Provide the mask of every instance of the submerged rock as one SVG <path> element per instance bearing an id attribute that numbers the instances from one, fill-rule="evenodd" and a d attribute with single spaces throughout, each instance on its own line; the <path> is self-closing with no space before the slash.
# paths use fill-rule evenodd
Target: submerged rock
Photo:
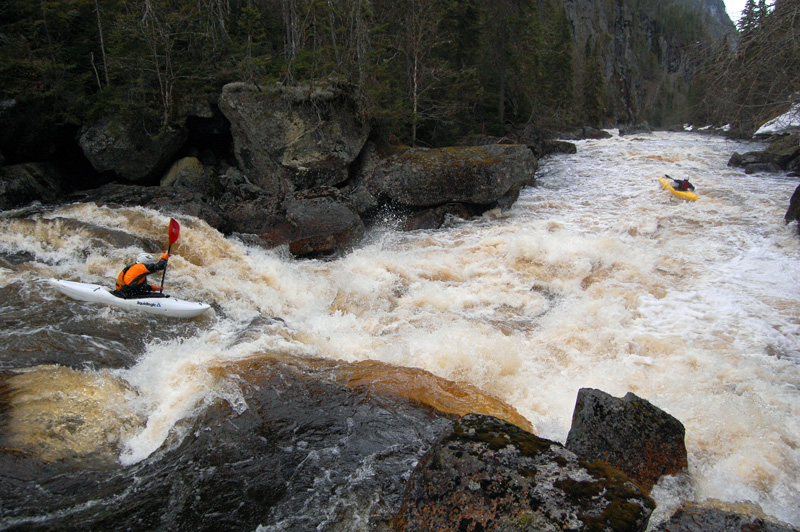
<path id="1" fill-rule="evenodd" d="M 754 164 L 749 164 L 744 167 L 745 173 L 749 175 L 756 173 L 780 173 L 783 171 L 781 167 L 774 163 L 752 163 Z"/>
<path id="2" fill-rule="evenodd" d="M 649 491 L 663 475 L 676 474 L 688 467 L 687 454 L 684 441 L 685 429 L 677 419 L 630 392 L 620 399 L 596 389 L 584 388 L 579 391 L 566 444 L 567 448 L 582 458 L 589 461 L 601 460 L 619 468 L 645 489 Z"/>
<path id="3" fill-rule="evenodd" d="M 607 131 L 588 126 L 586 126 L 569 131 L 557 133 L 558 138 L 566 140 L 602 139 L 607 139 L 612 138 L 613 135 Z"/>
<path id="4" fill-rule="evenodd" d="M 701 504 L 685 502 L 668 520 L 654 527 L 652 532 L 796 532 L 800 530 L 788 524 L 777 521 L 765 515 L 759 506 L 749 503 L 730 504 L 718 501 L 707 501 Z"/>
<path id="5" fill-rule="evenodd" d="M 199 194 L 184 187 L 170 187 L 109 184 L 95 189 L 74 193 L 66 199 L 70 201 L 91 202 L 101 205 L 143 206 L 172 213 L 176 211 L 203 219 L 207 223 L 214 228 L 223 229 L 225 225 L 225 218 L 216 207 L 210 204 Z"/>
<path id="6" fill-rule="evenodd" d="M 587 464 L 561 445 L 526 432 L 515 426 L 492 417 L 470 414 L 460 419 L 454 426 L 425 456 L 412 474 L 394 530 L 411 532 L 437 530 L 486 531 L 553 531 L 569 530 L 644 531 L 655 503 L 617 469 L 600 463 Z"/>

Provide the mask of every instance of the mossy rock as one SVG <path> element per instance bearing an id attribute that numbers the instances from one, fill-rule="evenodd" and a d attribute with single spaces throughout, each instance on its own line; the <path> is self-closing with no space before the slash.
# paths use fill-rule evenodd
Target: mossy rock
<path id="1" fill-rule="evenodd" d="M 442 530 L 495 531 L 644 531 L 655 503 L 622 472 L 605 464 L 587 464 L 560 444 L 537 436 L 509 423 L 489 416 L 470 414 L 459 419 L 420 462 L 409 480 L 401 510 L 395 520 L 394 529 L 401 531 Z"/>

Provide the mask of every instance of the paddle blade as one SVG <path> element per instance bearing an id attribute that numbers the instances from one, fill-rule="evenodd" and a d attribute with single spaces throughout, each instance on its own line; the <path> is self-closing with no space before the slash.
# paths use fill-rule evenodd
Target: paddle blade
<path id="1" fill-rule="evenodd" d="M 180 227 L 178 223 L 175 219 L 171 219 L 169 226 L 169 243 L 171 244 L 175 243 L 178 239 L 180 231 Z"/>

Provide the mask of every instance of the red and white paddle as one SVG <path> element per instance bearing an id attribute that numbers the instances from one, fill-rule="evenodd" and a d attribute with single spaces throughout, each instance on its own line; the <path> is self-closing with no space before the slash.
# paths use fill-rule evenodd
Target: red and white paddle
<path id="1" fill-rule="evenodd" d="M 169 226 L 169 239 L 168 256 L 171 250 L 171 245 L 175 243 L 178 239 L 180 232 L 180 226 L 175 219 L 171 219 Z M 162 275 L 160 291 L 163 294 L 163 289 L 164 281 L 166 273 L 166 265 Z"/>

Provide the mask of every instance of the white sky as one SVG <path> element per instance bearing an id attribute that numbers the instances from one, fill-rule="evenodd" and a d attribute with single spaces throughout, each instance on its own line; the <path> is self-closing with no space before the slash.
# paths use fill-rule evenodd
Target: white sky
<path id="1" fill-rule="evenodd" d="M 723 0 L 726 7 L 726 10 L 729 16 L 734 23 L 737 23 L 746 2 L 746 0 Z"/>

